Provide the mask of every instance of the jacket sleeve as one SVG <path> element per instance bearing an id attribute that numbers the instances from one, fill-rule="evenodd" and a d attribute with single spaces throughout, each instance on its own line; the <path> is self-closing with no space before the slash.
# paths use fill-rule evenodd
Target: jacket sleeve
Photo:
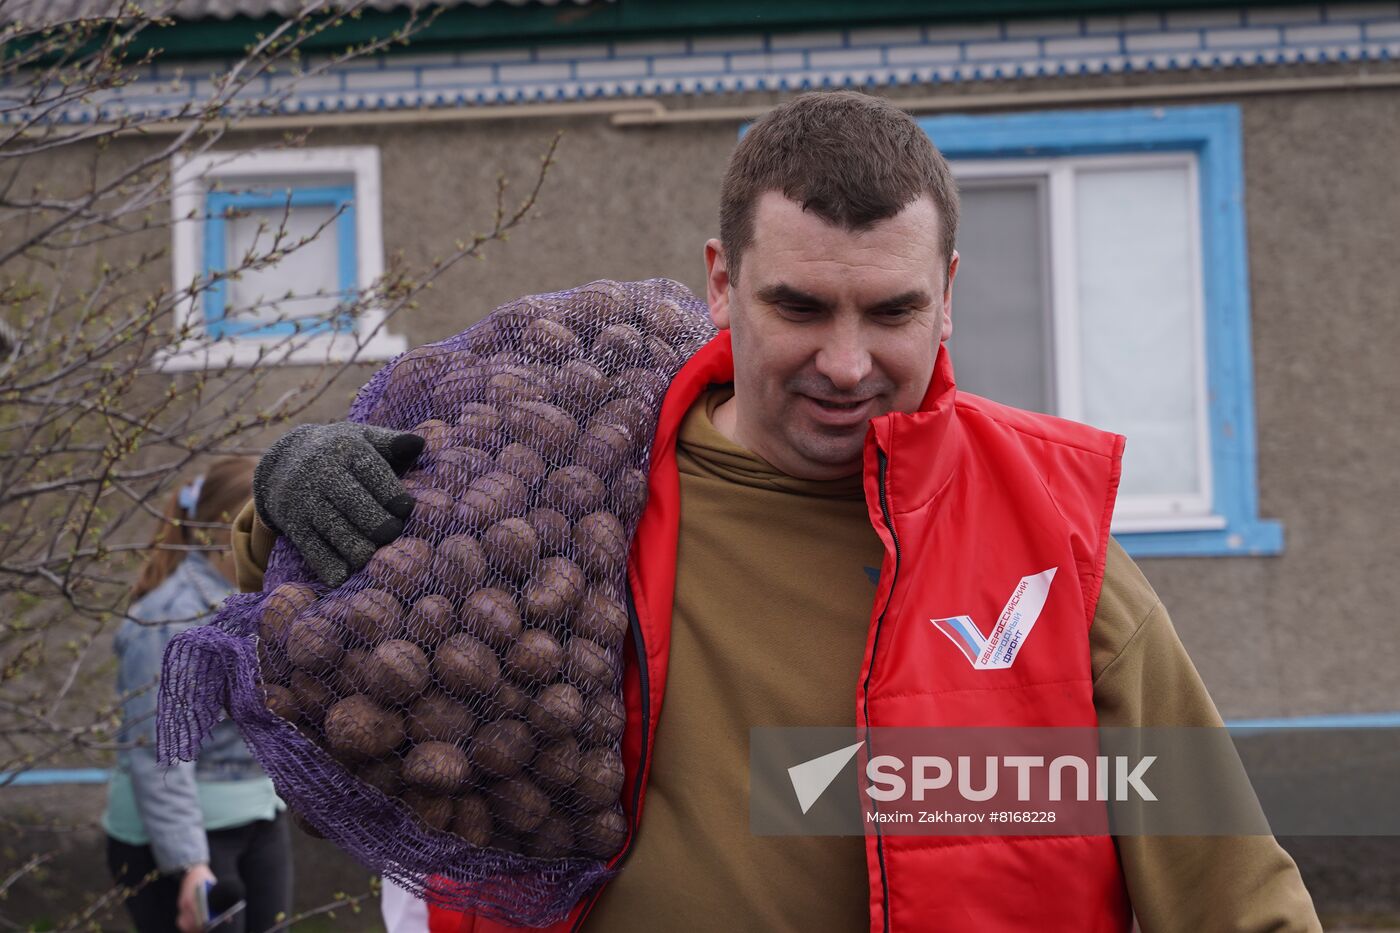
<path id="1" fill-rule="evenodd" d="M 253 500 L 249 499 L 234 521 L 231 534 L 236 583 L 241 592 L 256 592 L 262 590 L 264 574 L 276 534 L 264 524 L 257 515 Z"/>
<path id="2" fill-rule="evenodd" d="M 147 832 L 158 869 L 163 873 L 178 872 L 194 864 L 209 861 L 208 844 L 196 787 L 194 762 L 181 762 L 167 769 L 158 763 L 155 747 L 157 687 L 164 649 L 172 634 L 168 626 L 152 625 L 143 627 L 121 655 L 120 662 L 125 669 L 122 682 L 145 685 L 122 698 L 124 739 L 134 744 L 129 751 L 128 765 L 137 811 Z"/>
<path id="3" fill-rule="evenodd" d="M 1143 933 L 1166 931 L 1321 931 L 1322 927 L 1294 861 L 1271 836 L 1124 836 L 1115 837 L 1133 910 Z M 1134 563 L 1116 542 L 1110 543 L 1103 587 L 1091 632 L 1094 700 L 1101 727 L 1223 726 L 1223 721 L 1179 638 L 1163 605 Z"/>

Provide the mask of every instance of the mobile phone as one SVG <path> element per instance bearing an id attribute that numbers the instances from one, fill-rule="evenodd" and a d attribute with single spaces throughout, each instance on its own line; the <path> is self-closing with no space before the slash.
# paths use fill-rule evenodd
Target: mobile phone
<path id="1" fill-rule="evenodd" d="M 202 929 L 208 926 L 210 918 L 209 909 L 209 892 L 214 886 L 216 882 L 212 880 L 205 880 L 198 885 L 195 892 L 196 912 L 197 925 Z"/>

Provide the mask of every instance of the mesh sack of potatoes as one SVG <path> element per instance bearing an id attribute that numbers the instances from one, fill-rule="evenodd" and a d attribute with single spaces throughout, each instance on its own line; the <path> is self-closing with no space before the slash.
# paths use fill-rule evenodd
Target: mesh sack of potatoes
<path id="1" fill-rule="evenodd" d="M 211 724 L 227 709 L 301 825 L 343 847 L 371 869 L 442 905 L 531 926 L 554 922 L 605 875 L 627 832 L 619 797 L 625 779 L 619 746 L 624 724 L 621 674 L 628 621 L 625 566 L 631 538 L 646 500 L 649 448 L 663 395 L 680 365 L 714 333 L 703 304 L 674 281 L 602 282 L 506 304 L 460 335 L 404 354 L 376 374 L 358 395 L 349 420 L 419 433 L 427 446 L 403 481 L 416 503 L 404 533 L 337 589 L 321 586 L 285 539 L 275 544 L 262 593 L 231 596 L 211 624 L 180 635 L 167 652 L 161 688 L 159 739 L 164 758 L 191 759 Z"/>

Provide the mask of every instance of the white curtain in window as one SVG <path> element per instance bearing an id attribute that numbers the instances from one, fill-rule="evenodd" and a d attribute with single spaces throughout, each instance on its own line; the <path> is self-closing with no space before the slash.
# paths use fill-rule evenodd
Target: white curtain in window
<path id="1" fill-rule="evenodd" d="M 1120 495 L 1183 497 L 1203 493 L 1196 412 L 1200 385 L 1196 306 L 1198 299 L 1190 178 L 1186 166 L 1080 169 L 1075 176 L 1077 288 L 1083 420 L 1128 437 Z"/>
<path id="2" fill-rule="evenodd" d="M 265 257 L 275 248 L 287 251 L 307 237 L 315 237 L 271 266 L 245 271 L 227 286 L 226 316 L 232 323 L 271 323 L 292 318 L 316 318 L 323 321 L 339 302 L 339 253 L 335 207 L 327 206 L 296 206 L 289 209 L 282 207 L 241 209 L 238 217 L 230 219 L 226 227 L 227 269 L 239 268 L 248 256 Z"/>

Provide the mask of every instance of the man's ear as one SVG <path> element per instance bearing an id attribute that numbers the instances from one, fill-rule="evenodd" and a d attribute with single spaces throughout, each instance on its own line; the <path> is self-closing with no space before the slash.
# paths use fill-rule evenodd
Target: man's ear
<path id="1" fill-rule="evenodd" d="M 729 292 L 731 283 L 722 245 L 719 239 L 712 238 L 706 242 L 704 249 L 707 272 L 707 300 L 712 321 L 718 329 L 723 330 L 728 328 L 730 324 Z"/>
<path id="2" fill-rule="evenodd" d="M 940 342 L 947 342 L 952 335 L 953 330 L 952 313 L 952 296 L 953 284 L 959 265 L 959 253 L 954 249 L 948 269 L 944 293 L 942 298 L 943 308 L 943 319 L 940 337 Z"/>

